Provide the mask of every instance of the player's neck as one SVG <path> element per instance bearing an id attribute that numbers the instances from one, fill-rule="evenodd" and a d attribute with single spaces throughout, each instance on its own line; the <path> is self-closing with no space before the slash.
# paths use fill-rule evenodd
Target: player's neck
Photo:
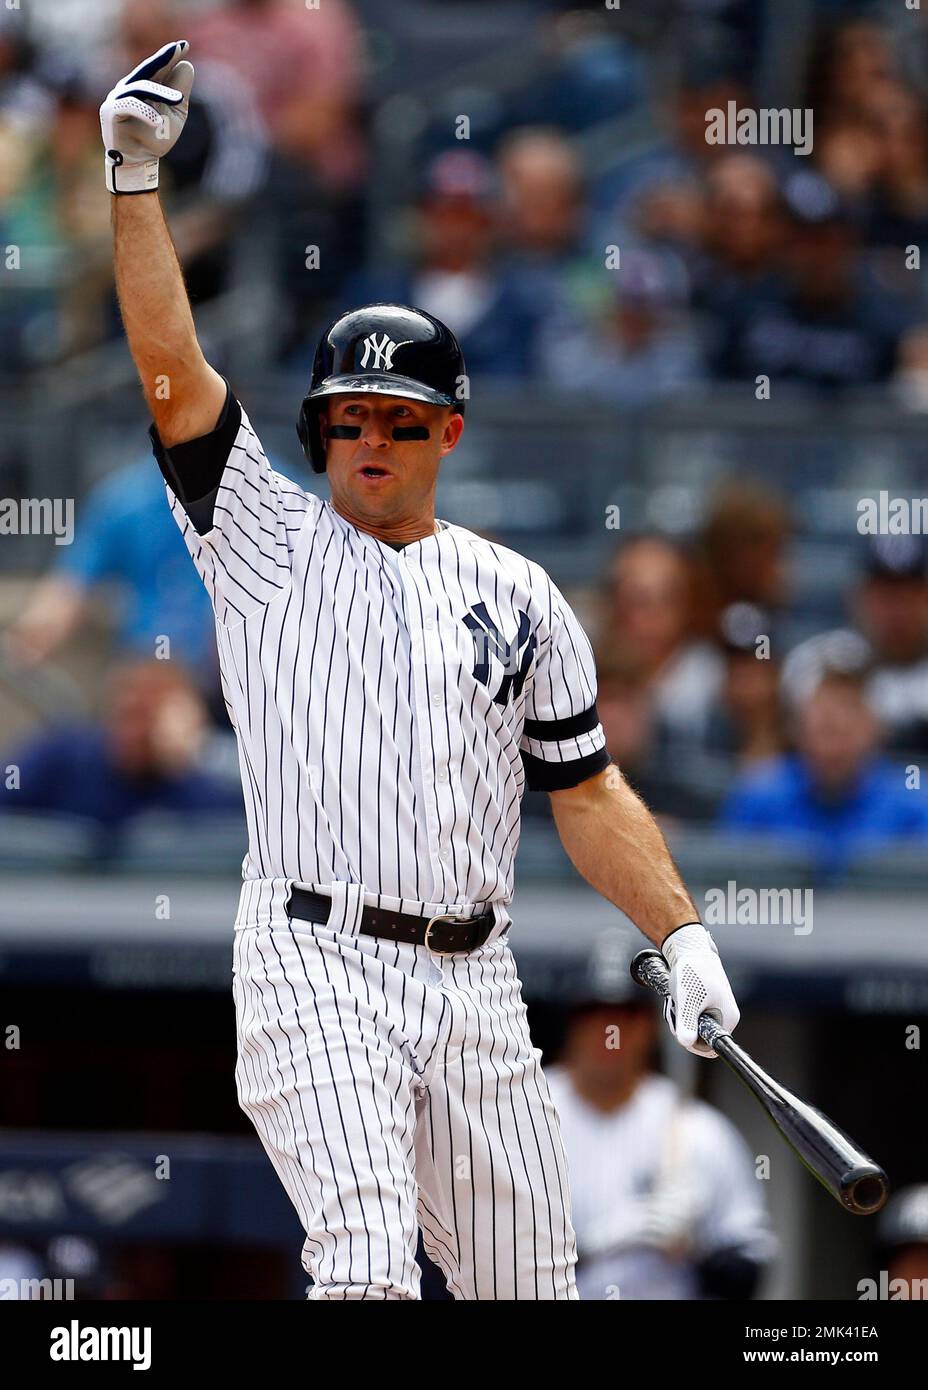
<path id="1" fill-rule="evenodd" d="M 338 514 L 357 529 L 373 536 L 379 540 L 389 543 L 407 544 L 438 533 L 440 529 L 433 514 L 423 517 L 402 520 L 392 523 L 377 523 L 356 515 L 333 498 L 331 505 Z"/>

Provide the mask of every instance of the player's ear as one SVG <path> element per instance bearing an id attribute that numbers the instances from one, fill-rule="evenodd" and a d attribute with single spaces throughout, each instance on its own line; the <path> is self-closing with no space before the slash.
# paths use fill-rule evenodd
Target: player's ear
<path id="1" fill-rule="evenodd" d="M 443 456 L 450 452 L 456 447 L 464 428 L 464 419 L 460 413 L 451 413 L 445 423 L 443 432 L 441 454 Z"/>

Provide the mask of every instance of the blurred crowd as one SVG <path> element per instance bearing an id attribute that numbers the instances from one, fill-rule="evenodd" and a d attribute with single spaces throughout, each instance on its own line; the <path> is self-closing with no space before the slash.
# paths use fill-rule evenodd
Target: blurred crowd
<path id="1" fill-rule="evenodd" d="M 306 373 L 320 326 L 331 313 L 363 300 L 394 299 L 423 305 L 458 331 L 476 384 L 517 379 L 631 409 L 712 381 L 761 377 L 828 399 L 838 388 L 890 388 L 904 408 L 928 407 L 928 304 L 917 260 L 928 225 L 928 19 L 901 6 L 814 4 L 781 101 L 814 112 L 811 152 L 706 143 L 706 111 L 761 105 L 774 11 L 746 0 L 656 0 L 648 22 L 622 24 L 603 6 L 526 4 L 498 16 L 524 34 L 525 64 L 473 102 L 466 138 L 435 96 L 425 97 L 404 184 L 384 183 L 395 91 L 427 90 L 426 48 L 414 44 L 404 5 L 387 17 L 357 0 L 327 0 L 318 9 L 287 0 L 208 0 L 176 8 L 170 0 L 108 0 L 90 10 L 61 2 L 0 11 L 0 235 L 20 256 L 0 298 L 0 353 L 5 379 L 38 378 L 72 356 L 119 338 L 96 110 L 105 91 L 134 63 L 183 30 L 197 70 L 189 123 L 161 178 L 191 296 L 198 311 L 260 269 L 277 291 L 279 333 L 269 341 L 270 366 Z M 860 546 L 843 625 L 795 645 L 790 586 L 796 520 L 775 490 L 746 481 L 722 485 L 690 537 L 623 533 L 588 616 L 599 668 L 599 706 L 612 755 L 664 821 L 697 821 L 794 845 L 828 876 L 888 842 L 924 842 L 928 827 L 918 765 L 928 749 L 928 566 L 920 538 L 885 535 Z M 151 808 L 239 814 L 235 759 L 217 682 L 209 606 L 164 501 L 159 473 L 141 451 L 79 498 L 77 533 L 4 632 L 3 658 L 20 672 L 41 670 L 84 630 L 100 596 L 109 607 L 116 665 L 95 718 L 39 731 L 0 752 L 22 775 L 0 789 L 5 808 L 80 814 L 108 828 Z M 452 18 L 424 2 L 414 23 L 439 35 Z M 408 70 L 391 96 L 389 54 Z"/>
<path id="2" fill-rule="evenodd" d="M 265 349 L 277 363 L 306 369 L 319 326 L 332 312 L 360 299 L 395 298 L 415 302 L 448 321 L 462 339 L 472 376 L 531 380 L 633 408 L 709 380 L 772 378 L 782 385 L 821 391 L 889 384 L 912 409 L 928 405 L 928 306 L 918 256 L 928 221 L 928 23 L 918 8 L 821 2 L 806 9 L 809 29 L 789 71 L 788 105 L 813 113 L 811 150 L 706 142 L 706 111 L 762 107 L 766 49 L 775 20 L 764 0 L 658 0 L 647 23 L 595 5 L 512 4 L 509 42 L 533 56 L 506 81 L 471 80 L 471 110 L 450 117 L 430 89 L 429 49 L 412 41 L 411 26 L 438 25 L 440 5 L 398 6 L 391 16 L 345 0 L 312 7 L 295 0 L 108 0 L 88 13 L 77 5 L 44 3 L 0 12 L 0 228 L 4 245 L 21 249 L 0 305 L 0 353 L 7 371 L 29 375 L 119 335 L 111 282 L 107 201 L 100 196 L 98 104 L 115 79 L 181 29 L 191 42 L 197 77 L 185 137 L 165 160 L 162 188 L 193 301 L 208 304 L 261 268 L 277 296 L 274 333 Z M 397 122 L 390 101 L 391 62 L 409 94 L 424 90 L 418 137 L 402 148 L 406 179 L 386 178 Z M 472 0 L 476 28 L 489 5 Z"/>
<path id="3" fill-rule="evenodd" d="M 920 765 L 928 748 L 928 555 L 920 537 L 892 536 L 869 538 L 858 550 L 859 572 L 847 596 L 847 626 L 823 632 L 784 652 L 780 633 L 787 600 L 789 519 L 780 499 L 752 483 L 731 484 L 718 496 L 696 541 L 691 547 L 657 534 L 634 537 L 619 547 L 604 586 L 599 627 L 599 707 L 611 754 L 658 815 L 666 819 L 711 820 L 734 832 L 770 836 L 804 854 L 823 877 L 839 874 L 859 857 L 894 844 L 924 845 L 928 837 L 928 802 L 920 787 Z"/>

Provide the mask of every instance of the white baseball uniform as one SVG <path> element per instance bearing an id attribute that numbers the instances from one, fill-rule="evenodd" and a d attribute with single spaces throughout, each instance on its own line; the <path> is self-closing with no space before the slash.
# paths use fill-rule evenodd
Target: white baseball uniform
<path id="1" fill-rule="evenodd" d="M 305 1226 L 304 1262 L 317 1299 L 419 1297 L 416 1230 L 458 1299 L 575 1299 L 575 1246 L 558 1120 L 528 1030 L 516 967 L 506 940 L 523 789 L 573 786 L 609 764 L 595 705 L 595 672 L 589 642 L 564 599 L 540 565 L 445 521 L 433 535 L 397 548 L 355 528 L 325 503 L 271 469 L 247 417 L 231 393 L 213 434 L 166 451 L 151 431 L 175 516 L 212 600 L 225 699 L 237 737 L 249 835 L 234 950 L 239 1096 Z M 495 924 L 485 946 L 449 956 L 358 933 L 365 905 L 422 915 L 495 913 Z M 289 917 L 286 904 L 293 884 L 330 896 L 333 908 L 324 927 Z"/>
<path id="2" fill-rule="evenodd" d="M 749 1150 L 732 1123 L 706 1103 L 685 1097 L 667 1077 L 652 1075 L 642 1078 L 628 1102 L 607 1113 L 595 1108 L 577 1092 L 566 1069 L 557 1064 L 546 1073 L 560 1119 L 574 1191 L 573 1213 L 579 1249 L 578 1284 L 583 1300 L 671 1300 L 700 1298 L 696 1265 L 718 1251 L 735 1250 L 762 1266 L 776 1253 L 761 1189 Z M 658 1202 L 661 1210 L 654 1222 L 643 1216 L 643 1209 Z M 641 1229 L 651 1227 L 648 1236 L 641 1238 Z M 658 1240 L 653 1231 L 662 1226 Z"/>

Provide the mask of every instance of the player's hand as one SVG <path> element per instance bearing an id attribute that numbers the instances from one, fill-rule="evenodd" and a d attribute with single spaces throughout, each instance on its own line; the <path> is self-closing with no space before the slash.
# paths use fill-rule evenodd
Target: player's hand
<path id="1" fill-rule="evenodd" d="M 186 121 L 194 73 L 194 67 L 181 57 L 189 48 L 188 41 L 180 40 L 167 44 L 140 64 L 110 91 L 100 109 L 101 128 L 106 155 L 105 170 L 107 187 L 113 194 L 129 194 L 152 191 L 158 187 L 160 157 L 168 153 L 176 142 Z"/>
<path id="2" fill-rule="evenodd" d="M 691 1195 L 676 1188 L 651 1194 L 641 1203 L 638 1218 L 637 1243 L 659 1249 L 672 1258 L 684 1258 L 693 1242 L 698 1214 Z"/>
<path id="3" fill-rule="evenodd" d="M 579 1252 L 584 1259 L 636 1247 L 652 1247 L 676 1258 L 682 1257 L 692 1244 L 696 1225 L 702 1212 L 695 1189 L 682 1187 L 676 1183 L 668 1188 L 660 1188 L 636 1200 L 628 1200 L 619 1212 L 597 1222 L 594 1228 L 585 1234 Z"/>
<path id="4" fill-rule="evenodd" d="M 670 993 L 665 1001 L 664 1015 L 674 1036 L 681 1045 L 700 1056 L 715 1058 L 718 1054 L 699 1039 L 697 1029 L 699 1014 L 706 1012 L 716 1019 L 725 1031 L 730 1032 L 737 1026 L 740 1014 L 715 944 L 707 930 L 700 924 L 694 923 L 677 928 L 663 942 L 661 950 L 670 967 Z"/>

